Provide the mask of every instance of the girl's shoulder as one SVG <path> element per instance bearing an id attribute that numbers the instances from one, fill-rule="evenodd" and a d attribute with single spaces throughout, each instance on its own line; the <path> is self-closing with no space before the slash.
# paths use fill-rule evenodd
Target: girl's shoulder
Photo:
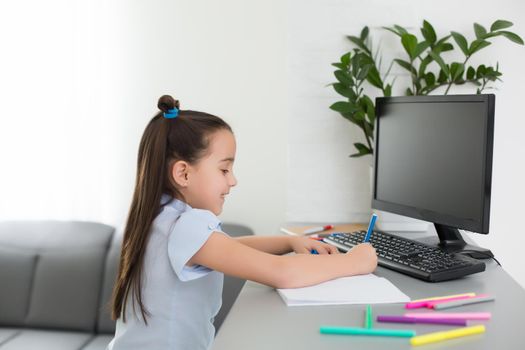
<path id="1" fill-rule="evenodd" d="M 156 220 L 160 223 L 167 222 L 171 223 L 169 230 L 172 234 L 175 231 L 187 232 L 204 231 L 215 230 L 220 229 L 220 219 L 211 211 L 203 209 L 194 208 L 182 201 L 164 194 L 161 203 L 163 206 L 162 210 Z"/>

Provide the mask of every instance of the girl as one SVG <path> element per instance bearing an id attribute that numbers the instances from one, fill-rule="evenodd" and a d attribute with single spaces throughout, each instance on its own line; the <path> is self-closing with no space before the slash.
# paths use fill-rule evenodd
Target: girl
<path id="1" fill-rule="evenodd" d="M 213 318 L 220 310 L 223 278 L 223 273 L 258 282 L 277 288 L 294 288 L 317 284 L 334 278 L 372 272 L 377 264 L 375 250 L 368 244 L 361 244 L 345 254 L 339 254 L 335 247 L 305 237 L 269 236 L 255 236 L 232 238 L 222 231 L 217 215 L 221 213 L 225 198 L 237 182 L 233 172 L 236 149 L 235 138 L 229 125 L 220 118 L 206 113 L 179 109 L 179 102 L 166 95 L 158 100 L 159 111 L 147 125 L 139 147 L 137 176 L 134 193 L 125 229 L 118 274 L 112 297 L 112 319 L 117 320 L 115 337 L 107 347 L 112 350 L 131 349 L 210 349 L 214 336 Z M 312 249 L 318 250 L 319 255 L 309 254 Z M 282 255 L 291 252 L 299 253 L 295 255 Z"/>

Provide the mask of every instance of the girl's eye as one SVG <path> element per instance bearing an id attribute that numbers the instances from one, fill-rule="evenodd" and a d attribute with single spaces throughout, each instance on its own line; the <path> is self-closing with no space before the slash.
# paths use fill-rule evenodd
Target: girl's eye
<path id="1" fill-rule="evenodd" d="M 223 174 L 227 174 L 229 171 L 230 170 L 222 170 Z"/>

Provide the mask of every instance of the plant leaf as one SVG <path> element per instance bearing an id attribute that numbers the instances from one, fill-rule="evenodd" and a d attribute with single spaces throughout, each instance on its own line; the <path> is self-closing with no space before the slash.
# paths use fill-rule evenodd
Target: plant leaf
<path id="1" fill-rule="evenodd" d="M 394 59 L 394 61 L 400 65 L 402 67 L 409 71 L 411 74 L 416 75 L 417 75 L 417 73 L 415 69 L 409 62 L 399 59 Z"/>
<path id="2" fill-rule="evenodd" d="M 329 107 L 331 109 L 338 112 L 343 113 L 354 113 L 357 111 L 357 107 L 354 105 L 348 102 L 338 101 L 340 102 L 336 102 Z"/>
<path id="3" fill-rule="evenodd" d="M 451 74 L 452 81 L 458 81 L 461 77 L 464 71 L 464 65 L 461 63 L 457 62 L 453 62 L 450 67 L 450 76 Z"/>
<path id="4" fill-rule="evenodd" d="M 369 121 L 373 124 L 375 119 L 375 108 L 374 104 L 370 98 L 366 95 L 364 95 L 361 99 L 360 101 L 364 108 L 368 117 Z"/>
<path id="5" fill-rule="evenodd" d="M 482 39 L 487 33 L 486 29 L 481 25 L 477 23 L 474 23 L 474 28 L 475 34 L 477 39 Z"/>
<path id="6" fill-rule="evenodd" d="M 371 85 L 380 89 L 383 89 L 383 82 L 377 69 L 375 66 L 371 66 L 367 76 L 367 80 Z"/>
<path id="7" fill-rule="evenodd" d="M 425 75 L 425 72 L 428 65 L 429 64 L 432 62 L 432 57 L 429 55 L 427 55 L 421 62 L 419 67 L 418 74 L 420 77 Z"/>
<path id="8" fill-rule="evenodd" d="M 368 26 L 365 26 L 362 30 L 360 34 L 360 40 L 364 42 L 368 36 L 369 32 L 369 30 Z"/>
<path id="9" fill-rule="evenodd" d="M 343 70 L 336 70 L 334 73 L 335 76 L 338 81 L 347 86 L 353 86 L 354 84 L 353 78 L 345 71 Z"/>
<path id="10" fill-rule="evenodd" d="M 427 86 L 427 87 L 431 87 L 435 84 L 436 80 L 435 76 L 432 72 L 428 72 L 430 73 L 425 74 L 424 79 Z"/>
<path id="11" fill-rule="evenodd" d="M 448 40 L 451 36 L 452 35 L 448 35 L 438 40 L 435 44 L 435 46 L 437 46 L 441 45 L 446 42 L 448 41 Z"/>
<path id="12" fill-rule="evenodd" d="M 394 29 L 395 27 L 401 35 L 406 34 L 408 33 L 406 29 L 405 28 L 398 25 L 394 25 Z"/>
<path id="13" fill-rule="evenodd" d="M 401 41 L 403 46 L 411 59 L 413 59 L 417 56 L 415 56 L 415 51 L 418 43 L 417 42 L 417 37 L 412 34 L 406 33 L 401 36 Z"/>
<path id="14" fill-rule="evenodd" d="M 356 95 L 354 91 L 343 84 L 339 83 L 334 83 L 333 86 L 337 93 L 352 100 L 354 100 L 356 99 Z"/>
<path id="15" fill-rule="evenodd" d="M 359 38 L 354 36 L 347 36 L 348 39 L 358 47 L 364 51 L 370 54 L 370 51 L 363 41 Z"/>
<path id="16" fill-rule="evenodd" d="M 464 54 L 465 56 L 469 56 L 469 53 L 467 41 L 463 35 L 457 32 L 452 31 L 451 34 L 454 39 Z"/>
<path id="17" fill-rule="evenodd" d="M 354 115 L 355 120 L 359 122 L 361 122 L 365 120 L 365 116 L 366 116 L 365 112 L 362 110 L 358 110 Z"/>
<path id="18" fill-rule="evenodd" d="M 367 65 L 369 64 L 362 66 L 356 77 L 356 80 L 360 81 L 365 79 L 366 78 L 371 67 L 371 65 Z"/>
<path id="19" fill-rule="evenodd" d="M 354 143 L 355 148 L 357 148 L 360 152 L 362 151 L 366 151 L 370 152 L 370 148 L 367 148 L 369 147 L 365 145 L 360 142 L 355 142 L 357 143 Z"/>
<path id="20" fill-rule="evenodd" d="M 504 20 L 497 20 L 492 24 L 490 29 L 491 31 L 491 32 L 506 28 L 510 27 L 514 24 L 512 22 Z"/>
<path id="21" fill-rule="evenodd" d="M 343 65 L 348 66 L 350 62 L 351 54 L 351 52 L 349 52 L 341 56 L 340 60 L 342 64 L 345 64 Z"/>
<path id="22" fill-rule="evenodd" d="M 448 77 L 448 73 L 447 75 L 441 68 L 438 76 L 438 83 L 440 83 L 441 84 L 446 82 Z"/>
<path id="23" fill-rule="evenodd" d="M 475 39 L 471 44 L 469 50 L 469 54 L 471 55 L 480 50 L 490 45 L 491 43 L 488 41 L 481 39 Z"/>
<path id="24" fill-rule="evenodd" d="M 365 134 L 367 138 L 373 139 L 373 124 L 367 121 L 366 121 L 362 124 L 364 124 L 364 127 L 363 127 Z"/>
<path id="25" fill-rule="evenodd" d="M 340 63 L 332 63 L 332 66 L 334 66 L 342 70 L 346 69 L 346 66 L 344 64 Z"/>
<path id="26" fill-rule="evenodd" d="M 441 68 L 441 69 L 445 74 L 448 78 L 449 72 L 449 71 L 448 67 L 438 53 L 436 53 L 432 51 L 429 52 L 429 53 L 434 60 L 435 61 L 436 61 Z"/>
<path id="27" fill-rule="evenodd" d="M 506 31 L 500 31 L 497 33 L 500 33 L 508 39 L 512 41 L 521 45 L 524 45 L 524 42 L 521 37 L 516 34 L 512 32 Z"/>
<path id="28" fill-rule="evenodd" d="M 384 96 L 388 97 L 391 96 L 392 90 L 392 86 L 389 84 L 387 84 L 384 90 Z"/>
<path id="29" fill-rule="evenodd" d="M 484 66 L 483 64 L 479 66 L 478 67 L 476 71 L 476 78 L 479 79 L 485 76 L 486 70 L 485 64 Z"/>
<path id="30" fill-rule="evenodd" d="M 474 79 L 476 73 L 475 69 L 471 66 L 470 65 L 468 69 L 467 70 L 466 77 L 469 81 L 470 80 Z"/>
<path id="31" fill-rule="evenodd" d="M 421 28 L 421 32 L 426 41 L 430 43 L 430 44 L 434 44 L 437 38 L 436 35 L 435 31 L 433 27 L 430 23 L 425 20 L 423 22 L 423 27 Z"/>
<path id="32" fill-rule="evenodd" d="M 402 35 L 401 33 L 397 32 L 397 30 L 393 28 L 389 27 L 382 27 L 382 28 L 395 34 L 396 35 L 401 37 Z"/>
<path id="33" fill-rule="evenodd" d="M 372 152 L 367 146 L 361 143 L 354 143 L 354 145 L 358 151 L 359 153 L 350 156 L 353 157 L 357 157 L 362 156 L 367 154 L 371 154 Z"/>
<path id="34" fill-rule="evenodd" d="M 430 43 L 425 40 L 417 44 L 414 54 L 414 58 L 419 57 L 429 46 L 430 48 Z"/>

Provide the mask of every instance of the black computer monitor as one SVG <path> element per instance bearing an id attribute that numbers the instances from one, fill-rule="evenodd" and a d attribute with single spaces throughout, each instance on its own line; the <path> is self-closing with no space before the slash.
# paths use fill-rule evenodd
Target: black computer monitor
<path id="1" fill-rule="evenodd" d="M 472 95 L 385 97 L 376 99 L 376 131 L 375 135 L 373 208 L 434 223 L 440 242 L 440 247 L 449 252 L 462 252 L 476 258 L 492 257 L 490 250 L 466 245 L 458 229 L 487 234 L 489 229 L 495 98 L 494 94 Z"/>

